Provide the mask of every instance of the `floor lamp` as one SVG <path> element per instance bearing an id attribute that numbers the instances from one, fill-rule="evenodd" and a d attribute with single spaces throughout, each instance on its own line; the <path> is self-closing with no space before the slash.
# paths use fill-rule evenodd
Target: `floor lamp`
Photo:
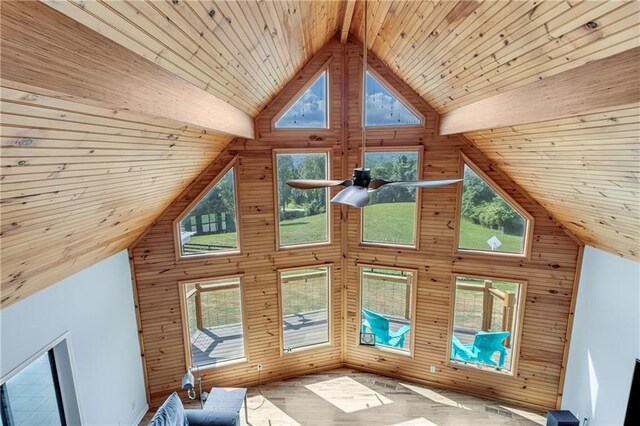
<path id="1" fill-rule="evenodd" d="M 194 387 L 194 377 L 191 371 L 191 368 L 188 368 L 185 374 L 182 379 L 182 389 L 187 391 L 189 399 L 194 400 L 196 399 L 196 393 Z M 203 399 L 201 379 L 199 371 L 199 366 L 196 367 L 197 372 L 198 390 L 201 408 L 203 408 Z"/>

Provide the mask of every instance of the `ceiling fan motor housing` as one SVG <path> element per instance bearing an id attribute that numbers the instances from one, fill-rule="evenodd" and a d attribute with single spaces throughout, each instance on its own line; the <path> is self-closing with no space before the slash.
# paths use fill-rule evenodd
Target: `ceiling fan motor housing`
<path id="1" fill-rule="evenodd" d="M 354 168 L 353 171 L 353 185 L 363 187 L 368 187 L 371 180 L 370 169 L 366 168 Z"/>

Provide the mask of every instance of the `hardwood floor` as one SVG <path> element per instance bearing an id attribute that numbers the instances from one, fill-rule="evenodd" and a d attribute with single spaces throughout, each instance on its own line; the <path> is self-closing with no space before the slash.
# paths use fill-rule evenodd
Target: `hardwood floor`
<path id="1" fill-rule="evenodd" d="M 427 426 L 464 425 L 497 426 L 502 425 L 545 425 L 544 414 L 526 409 L 452 391 L 438 389 L 377 375 L 344 368 L 303 376 L 250 388 L 248 394 L 248 424 L 254 426 L 271 425 L 423 425 Z M 153 417 L 150 412 L 140 424 L 145 424 Z"/>

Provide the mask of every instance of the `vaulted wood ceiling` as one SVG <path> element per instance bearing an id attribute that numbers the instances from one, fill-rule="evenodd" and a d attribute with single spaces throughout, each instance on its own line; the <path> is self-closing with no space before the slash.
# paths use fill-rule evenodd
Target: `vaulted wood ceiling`
<path id="1" fill-rule="evenodd" d="M 129 245 L 168 203 L 229 143 L 231 137 L 218 131 L 248 135 L 247 125 L 328 40 L 349 33 L 363 40 L 363 3 L 359 1 L 119 1 L 77 1 L 43 0 L 59 18 L 82 24 L 77 28 L 65 22 L 65 31 L 79 30 L 90 36 L 92 47 L 82 39 L 47 37 L 46 25 L 22 26 L 20 37 L 40 37 L 73 63 L 74 69 L 97 73 L 94 82 L 58 67 L 44 67 L 41 62 L 48 49 L 36 42 L 15 48 L 16 33 L 2 31 L 3 48 L 13 41 L 13 49 L 2 49 L 2 204 L 2 305 L 51 283 Z M 640 30 L 640 3 L 636 1 L 369 1 L 369 49 L 441 114 L 514 90 L 636 47 Z M 584 242 L 638 260 L 640 213 L 638 155 L 638 103 L 617 106 L 576 117 L 470 132 L 465 135 Z M 201 109 L 178 108 L 174 118 L 170 107 L 192 96 L 204 105 L 209 99 L 191 91 L 195 86 L 214 103 L 220 100 L 244 127 L 225 127 L 226 114 L 203 114 Z M 101 75 L 114 69 L 132 86 L 129 93 L 124 84 L 111 94 Z M 55 87 L 43 87 L 42 82 L 57 72 L 62 76 Z M 108 53 L 90 66 L 90 53 L 102 50 Z M 36 10 L 38 3 L 23 2 L 21 8 Z M 92 97 L 92 84 L 105 86 Z M 127 51 L 109 55 L 118 46 Z M 128 93 L 136 104 L 126 105 Z"/>

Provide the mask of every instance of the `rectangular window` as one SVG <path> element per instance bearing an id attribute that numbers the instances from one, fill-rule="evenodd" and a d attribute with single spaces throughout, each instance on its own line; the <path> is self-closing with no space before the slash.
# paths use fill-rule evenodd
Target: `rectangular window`
<path id="1" fill-rule="evenodd" d="M 453 321 L 451 339 L 451 361 L 455 363 L 471 364 L 487 370 L 500 371 L 512 373 L 514 364 L 514 351 L 516 354 L 519 334 L 518 323 L 522 303 L 523 283 L 461 276 L 456 276 L 455 281 Z"/>
<path id="2" fill-rule="evenodd" d="M 306 152 L 302 153 L 280 152 L 275 154 L 276 181 L 277 185 L 278 233 L 280 247 L 325 243 L 329 241 L 328 188 L 305 190 L 294 189 L 285 184 L 288 180 L 297 179 L 328 179 L 328 172 L 329 156 L 328 152 Z"/>
<path id="3" fill-rule="evenodd" d="M 409 353 L 412 351 L 411 331 L 413 327 L 414 309 L 415 271 L 384 267 L 382 268 L 362 266 L 360 270 L 361 281 L 361 333 L 372 333 L 375 337 L 375 345 L 391 348 Z"/>
<path id="4" fill-rule="evenodd" d="M 370 202 L 362 211 L 362 242 L 396 245 L 416 246 L 416 218 L 418 213 L 416 200 L 417 188 L 384 186 L 378 190 L 370 193 Z M 365 157 L 366 168 L 371 169 L 371 177 L 388 180 L 418 180 L 420 163 L 420 151 L 378 151 L 366 152 Z"/>
<path id="5" fill-rule="evenodd" d="M 188 358 L 191 362 L 190 366 L 214 366 L 218 364 L 245 358 L 242 285 L 240 277 L 228 277 L 226 278 L 210 279 L 194 282 L 182 283 L 183 299 L 182 303 L 184 327 L 186 335 Z"/>
<path id="6" fill-rule="evenodd" d="M 283 352 L 289 352 L 294 349 L 308 347 L 329 342 L 329 318 L 330 276 L 329 267 L 317 267 L 283 271 L 279 272 L 283 343 Z"/>
<path id="7" fill-rule="evenodd" d="M 53 349 L 40 356 L 0 386 L 1 412 L 2 424 L 7 426 L 18 425 L 65 425 L 66 423 L 55 362 Z"/>

